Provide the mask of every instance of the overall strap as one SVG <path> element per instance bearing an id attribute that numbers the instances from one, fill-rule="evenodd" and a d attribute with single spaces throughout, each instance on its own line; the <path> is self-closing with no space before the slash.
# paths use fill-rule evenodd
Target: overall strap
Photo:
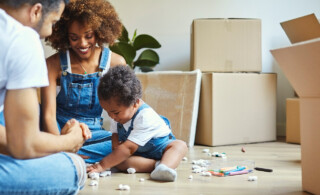
<path id="1" fill-rule="evenodd" d="M 145 108 L 149 108 L 151 106 L 147 105 L 149 104 L 143 103 L 139 108 L 135 114 L 133 116 L 131 120 L 131 122 L 130 126 L 128 130 L 128 134 L 130 134 L 133 128 L 133 123 L 136 117 L 139 113 L 139 112 Z"/>
<path id="2" fill-rule="evenodd" d="M 108 61 L 110 51 L 109 48 L 107 48 L 103 47 L 102 50 L 102 52 L 100 62 L 99 68 L 103 70 L 106 68 Z"/>
<path id="3" fill-rule="evenodd" d="M 68 65 L 67 54 L 66 52 L 59 52 L 60 62 L 61 69 L 62 71 L 66 71 L 68 69 Z"/>

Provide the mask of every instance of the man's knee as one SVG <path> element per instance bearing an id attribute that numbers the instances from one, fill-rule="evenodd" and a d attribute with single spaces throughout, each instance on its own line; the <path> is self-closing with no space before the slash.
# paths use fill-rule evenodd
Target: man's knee
<path id="1" fill-rule="evenodd" d="M 84 187 L 87 176 L 86 171 L 86 165 L 84 161 L 80 156 L 73 153 L 66 153 L 72 160 L 74 165 L 75 165 L 77 173 L 78 179 L 78 184 L 80 188 L 80 189 Z"/>

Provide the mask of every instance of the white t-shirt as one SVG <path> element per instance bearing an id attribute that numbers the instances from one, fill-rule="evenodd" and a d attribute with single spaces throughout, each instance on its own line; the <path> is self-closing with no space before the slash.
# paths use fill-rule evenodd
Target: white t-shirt
<path id="1" fill-rule="evenodd" d="M 162 118 L 150 107 L 149 108 L 145 108 L 140 111 L 134 120 L 133 125 L 133 129 L 127 139 L 141 146 L 144 146 L 147 142 L 153 138 L 161 137 L 169 135 L 171 131 Z M 110 131 L 113 133 L 117 133 L 117 122 L 112 119 L 111 118 Z M 123 125 L 127 132 L 131 124 L 131 120 L 124 124 Z"/>
<path id="2" fill-rule="evenodd" d="M 43 49 L 40 40 L 39 35 L 36 31 L 29 27 L 24 26 L 6 13 L 4 10 L 0 9 L 0 111 L 2 111 L 5 95 L 7 90 L 20 89 L 46 86 L 49 84 L 46 64 Z"/>

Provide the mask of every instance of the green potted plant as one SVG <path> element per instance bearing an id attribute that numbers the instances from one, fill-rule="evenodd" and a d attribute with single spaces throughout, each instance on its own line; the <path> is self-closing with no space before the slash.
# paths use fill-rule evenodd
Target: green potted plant
<path id="1" fill-rule="evenodd" d="M 128 32 L 123 25 L 122 35 L 118 39 L 115 44 L 109 47 L 111 51 L 123 56 L 129 66 L 133 69 L 139 67 L 143 73 L 144 72 L 153 71 L 153 69 L 159 62 L 159 55 L 153 50 L 161 47 L 160 43 L 153 37 L 147 34 L 143 34 L 137 35 L 137 30 L 135 30 L 132 39 L 129 38 Z M 145 49 L 140 54 L 136 60 L 137 51 L 141 49 Z"/>

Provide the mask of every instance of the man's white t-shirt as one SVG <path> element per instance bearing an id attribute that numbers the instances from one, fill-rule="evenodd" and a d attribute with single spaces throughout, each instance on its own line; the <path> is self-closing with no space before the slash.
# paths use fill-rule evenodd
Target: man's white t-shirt
<path id="1" fill-rule="evenodd" d="M 36 31 L 29 27 L 24 26 L 6 13 L 4 10 L 0 9 L 0 111 L 2 111 L 4 102 L 5 95 L 7 90 L 20 89 L 46 86 L 49 84 L 48 80 L 48 76 L 45 58 L 39 35 Z"/>
<path id="2" fill-rule="evenodd" d="M 143 109 L 139 112 L 134 120 L 133 125 L 133 129 L 127 139 L 133 142 L 140 146 L 143 146 L 149 141 L 153 138 L 161 137 L 169 135 L 171 131 L 170 129 L 162 118 L 150 107 Z M 112 119 L 111 118 L 110 131 L 113 133 L 118 133 L 117 130 L 117 122 Z M 124 124 L 123 125 L 127 132 L 131 124 L 131 120 L 130 120 Z"/>

